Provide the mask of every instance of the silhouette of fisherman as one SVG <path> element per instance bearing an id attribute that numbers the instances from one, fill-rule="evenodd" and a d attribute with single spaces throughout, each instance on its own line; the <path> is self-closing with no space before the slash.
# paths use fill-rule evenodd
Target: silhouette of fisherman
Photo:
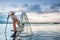
<path id="1" fill-rule="evenodd" d="M 20 20 L 18 20 L 17 16 L 16 16 L 14 11 L 10 11 L 10 12 L 7 19 L 8 20 L 11 15 L 11 18 L 13 22 L 13 26 L 14 32 L 12 36 L 10 37 L 16 37 L 17 30 L 16 27 L 16 23 L 20 28 L 21 29 L 22 28 L 20 24 Z M 22 25 L 24 25 L 23 23 Z"/>

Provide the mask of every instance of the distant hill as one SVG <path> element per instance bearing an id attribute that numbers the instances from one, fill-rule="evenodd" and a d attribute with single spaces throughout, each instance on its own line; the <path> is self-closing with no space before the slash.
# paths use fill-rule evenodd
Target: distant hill
<path id="1" fill-rule="evenodd" d="M 28 23 L 33 24 L 60 24 L 60 22 L 31 22 L 27 23 L 23 23 L 26 24 L 30 24 Z M 0 21 L 0 24 L 6 24 L 7 22 L 7 21 Z M 12 22 L 8 22 L 9 23 L 7 24 L 12 24 Z"/>

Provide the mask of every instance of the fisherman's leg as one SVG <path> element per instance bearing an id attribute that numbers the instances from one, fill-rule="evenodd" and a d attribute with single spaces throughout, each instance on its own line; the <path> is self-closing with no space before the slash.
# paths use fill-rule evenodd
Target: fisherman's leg
<path id="1" fill-rule="evenodd" d="M 18 29 L 19 33 L 23 32 L 23 29 L 21 24 L 20 26 L 20 21 L 17 21 L 17 25 L 20 27 L 18 27 L 19 31 Z"/>
<path id="2" fill-rule="evenodd" d="M 17 21 L 18 26 L 21 27 L 20 22 L 21 21 Z"/>
<path id="3" fill-rule="evenodd" d="M 17 33 L 16 29 L 16 25 L 17 24 L 13 23 L 14 32 L 12 36 L 10 37 L 16 37 L 16 33 Z"/>
<path id="4" fill-rule="evenodd" d="M 21 25 L 19 20 L 17 23 L 20 28 L 23 28 L 22 23 Z"/>
<path id="5" fill-rule="evenodd" d="M 15 32 L 16 30 L 16 23 L 13 23 L 13 28 Z"/>

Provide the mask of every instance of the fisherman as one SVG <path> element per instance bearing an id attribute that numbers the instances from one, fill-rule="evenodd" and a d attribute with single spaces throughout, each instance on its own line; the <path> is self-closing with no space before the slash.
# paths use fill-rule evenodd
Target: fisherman
<path id="1" fill-rule="evenodd" d="M 10 12 L 7 19 L 8 20 L 10 16 L 11 16 L 13 23 L 14 34 L 10 37 L 16 37 L 17 29 L 16 28 L 16 24 L 21 28 L 19 29 L 23 28 L 20 24 L 20 19 L 19 21 L 15 14 L 15 11 L 10 11 Z"/>

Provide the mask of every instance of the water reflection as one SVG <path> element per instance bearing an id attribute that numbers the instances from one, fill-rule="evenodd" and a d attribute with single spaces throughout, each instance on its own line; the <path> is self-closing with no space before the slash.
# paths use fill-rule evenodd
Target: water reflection
<path id="1" fill-rule="evenodd" d="M 42 31 L 42 33 L 40 30 L 39 32 L 35 32 L 34 36 L 33 36 L 32 40 L 60 40 L 60 33 L 54 32 L 46 32 Z"/>
<path id="2" fill-rule="evenodd" d="M 44 25 L 32 26 L 33 31 L 33 35 L 31 36 L 25 37 L 21 37 L 21 39 L 19 40 L 60 40 L 60 30 L 59 32 L 60 28 L 60 24 L 54 25 L 50 25 L 46 24 L 48 25 Z M 0 24 L 0 40 L 5 40 L 4 31 L 6 30 L 4 30 L 6 25 L 4 24 Z M 12 24 L 9 24 L 7 30 L 7 38 L 8 40 L 12 40 L 14 38 L 9 37 L 14 33 L 12 31 L 11 33 L 12 27 L 11 28 Z M 54 29 L 54 30 L 53 31 L 53 29 Z"/>
<path id="3" fill-rule="evenodd" d="M 22 37 L 22 40 L 32 40 L 32 36 L 27 36 L 29 37 Z"/>
<path id="4" fill-rule="evenodd" d="M 22 37 L 24 36 L 20 37 L 13 37 L 12 40 L 32 40 L 32 37 L 33 35 L 29 36 L 26 36 Z"/>

